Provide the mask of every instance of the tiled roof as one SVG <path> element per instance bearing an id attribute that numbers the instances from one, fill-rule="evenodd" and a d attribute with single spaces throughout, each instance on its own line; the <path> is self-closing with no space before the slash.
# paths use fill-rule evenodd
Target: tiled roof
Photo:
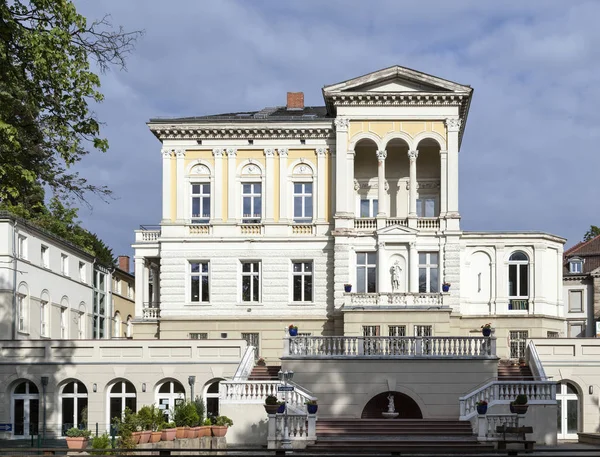
<path id="1" fill-rule="evenodd" d="M 569 274 L 569 259 L 575 257 L 579 257 L 584 261 L 583 266 L 583 274 L 587 274 L 600 267 L 600 235 L 590 240 L 578 243 L 569 249 L 564 254 L 564 274 Z"/>
<path id="2" fill-rule="evenodd" d="M 325 106 L 308 106 L 301 109 L 288 109 L 284 106 L 279 107 L 267 107 L 259 111 L 249 111 L 243 112 L 225 113 L 213 115 L 189 117 L 177 118 L 156 118 L 150 119 L 150 123 L 159 122 L 189 123 L 208 122 L 262 122 L 283 121 L 308 122 L 316 120 L 333 119 L 333 117 L 327 115 L 327 111 Z"/>

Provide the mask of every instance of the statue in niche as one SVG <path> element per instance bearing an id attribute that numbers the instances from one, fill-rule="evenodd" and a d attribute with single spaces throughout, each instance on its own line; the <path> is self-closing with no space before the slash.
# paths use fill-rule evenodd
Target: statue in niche
<path id="1" fill-rule="evenodd" d="M 397 259 L 390 269 L 391 279 L 392 291 L 394 292 L 398 292 L 400 288 L 400 280 L 402 269 Z"/>
<path id="2" fill-rule="evenodd" d="M 387 397 L 388 401 L 388 411 L 389 413 L 393 413 L 395 412 L 394 399 L 394 395 L 390 393 Z"/>

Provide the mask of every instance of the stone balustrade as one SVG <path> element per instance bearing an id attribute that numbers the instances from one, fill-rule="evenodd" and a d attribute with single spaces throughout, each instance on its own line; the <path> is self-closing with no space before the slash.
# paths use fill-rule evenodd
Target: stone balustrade
<path id="1" fill-rule="evenodd" d="M 268 415 L 269 419 L 268 426 L 268 449 L 280 449 L 284 438 L 284 433 L 285 419 L 288 423 L 289 438 L 293 449 L 302 449 L 316 441 L 316 415 L 312 414 L 289 414 L 288 412 L 287 417 L 283 414 L 276 414 Z"/>
<path id="2" fill-rule="evenodd" d="M 157 242 L 160 236 L 161 232 L 160 230 L 135 230 L 135 242 Z"/>
<path id="3" fill-rule="evenodd" d="M 314 336 L 306 337 L 298 336 L 287 338 L 284 350 L 284 357 L 295 358 L 323 358 L 380 357 L 401 358 L 466 358 L 481 359 L 496 358 L 496 337 L 373 337 L 349 336 Z"/>
<path id="4" fill-rule="evenodd" d="M 426 308 L 433 307 L 443 307 L 445 298 L 449 294 L 441 293 L 393 293 L 384 292 L 380 293 L 345 293 L 346 303 L 351 306 L 387 306 L 410 307 L 422 307 Z"/>

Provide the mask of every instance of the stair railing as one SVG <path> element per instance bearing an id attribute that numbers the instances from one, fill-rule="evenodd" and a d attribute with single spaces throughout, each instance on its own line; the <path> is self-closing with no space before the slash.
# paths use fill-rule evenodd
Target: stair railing
<path id="1" fill-rule="evenodd" d="M 243 381 L 247 380 L 255 364 L 255 354 L 256 348 L 253 346 L 248 346 L 242 359 L 233 377 L 233 381 Z"/>
<path id="2" fill-rule="evenodd" d="M 530 368 L 534 377 L 538 379 L 548 380 L 550 378 L 547 377 L 535 345 L 533 341 L 529 340 L 526 348 L 525 355 L 525 360 L 527 364 Z"/>

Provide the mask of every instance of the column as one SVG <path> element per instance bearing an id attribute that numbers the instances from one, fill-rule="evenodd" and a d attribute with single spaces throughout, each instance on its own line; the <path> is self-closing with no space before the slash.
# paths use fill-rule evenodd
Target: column
<path id="1" fill-rule="evenodd" d="M 447 210 L 447 172 L 448 174 L 447 165 L 447 161 L 448 151 L 440 151 L 440 217 L 445 217 Z"/>
<path id="2" fill-rule="evenodd" d="M 171 159 L 172 155 L 170 149 L 164 148 L 161 150 L 163 159 L 162 170 L 162 220 L 163 222 L 171 220 L 171 195 L 172 191 L 171 172 Z"/>
<path id="3" fill-rule="evenodd" d="M 327 148 L 316 148 L 317 158 L 317 176 L 318 176 L 316 189 L 317 203 L 316 222 L 325 222 L 326 216 L 325 207 L 327 196 L 329 189 L 326 189 L 326 156 Z"/>
<path id="4" fill-rule="evenodd" d="M 348 187 L 346 193 L 348 199 L 347 203 L 348 207 L 348 211 L 351 218 L 355 218 L 356 202 L 356 192 L 354 180 L 354 169 L 355 151 L 351 150 L 347 152 L 347 172 L 345 176 L 346 178 L 346 184 Z"/>
<path id="5" fill-rule="evenodd" d="M 409 245 L 409 266 L 410 287 L 409 291 L 412 293 L 419 293 L 419 266 L 418 253 L 415 242 L 411 242 Z"/>
<path id="6" fill-rule="evenodd" d="M 459 214 L 458 209 L 458 187 L 459 181 L 458 171 L 459 134 L 462 121 L 461 119 L 454 118 L 446 119 L 448 156 L 447 165 L 448 170 L 447 177 L 447 185 L 448 189 L 447 200 L 447 208 L 448 216 L 458 218 Z"/>
<path id="7" fill-rule="evenodd" d="M 186 150 L 182 149 L 178 149 L 175 151 L 176 155 L 177 192 L 176 201 L 176 217 L 177 221 L 182 222 L 186 219 L 188 219 L 184 213 L 185 204 L 184 195 L 185 197 L 184 187 L 185 183 L 184 176 L 184 162 Z"/>
<path id="8" fill-rule="evenodd" d="M 340 117 L 335 119 L 336 133 L 336 203 L 335 214 L 339 216 L 341 215 L 346 216 L 350 213 L 348 205 L 348 190 L 351 184 L 348 184 L 348 159 L 348 132 L 349 120 L 346 118 Z"/>
<path id="9" fill-rule="evenodd" d="M 219 222 L 223 221 L 223 216 L 222 212 L 223 204 L 222 186 L 223 180 L 223 161 L 224 149 L 216 148 L 212 150 L 215 162 L 214 171 L 211 181 L 213 185 L 211 207 L 215 209 L 211 213 L 211 220 L 215 220 Z"/>
<path id="10" fill-rule="evenodd" d="M 387 287 L 387 283 L 386 279 L 388 276 L 388 271 L 385 252 L 385 242 L 378 242 L 377 247 L 377 292 L 381 293 L 388 292 L 392 292 L 392 289 Z"/>
<path id="11" fill-rule="evenodd" d="M 280 204 L 280 214 L 279 221 L 284 223 L 288 221 L 287 206 L 287 192 L 288 188 L 287 177 L 287 168 L 288 148 L 278 148 L 279 160 L 279 164 L 280 194 L 279 198 Z"/>
<path id="12" fill-rule="evenodd" d="M 145 298 L 143 282 L 143 277 L 145 258 L 136 256 L 134 258 L 135 287 L 135 316 L 139 319 L 141 319 L 143 315 L 144 302 Z"/>
<path id="13" fill-rule="evenodd" d="M 377 217 L 387 217 L 385 194 L 385 160 L 387 156 L 386 150 L 379 150 L 376 152 L 378 161 L 378 210 Z"/>
<path id="14" fill-rule="evenodd" d="M 159 270 L 157 266 L 153 265 L 151 269 L 152 269 L 152 296 L 150 301 L 152 302 L 152 306 L 159 307 L 160 303 L 159 302 L 160 293 L 159 288 Z"/>
<path id="15" fill-rule="evenodd" d="M 265 189 L 263 192 L 263 199 L 265 207 L 265 222 L 274 222 L 274 203 L 275 199 L 274 194 L 274 159 L 275 151 L 271 147 L 264 150 L 266 166 Z"/>
<path id="16" fill-rule="evenodd" d="M 228 205 L 228 213 L 227 218 L 228 222 L 233 223 L 236 219 L 235 201 L 236 187 L 236 179 L 235 175 L 236 171 L 236 158 L 237 152 L 235 148 L 230 148 L 225 152 L 227 152 L 228 162 L 228 177 L 227 181 L 228 187 L 227 191 Z"/>
<path id="17" fill-rule="evenodd" d="M 416 205 L 417 195 L 417 172 L 416 163 L 418 156 L 418 150 L 409 150 L 408 155 L 410 164 L 409 175 L 409 217 L 413 218 L 417 217 Z"/>
<path id="18" fill-rule="evenodd" d="M 151 305 L 151 298 L 149 295 L 149 283 L 150 283 L 149 279 L 150 274 L 149 263 L 146 259 L 143 266 L 143 280 L 142 289 L 144 294 L 144 298 L 145 306 L 150 307 Z M 137 288 L 136 291 L 137 294 Z"/>

